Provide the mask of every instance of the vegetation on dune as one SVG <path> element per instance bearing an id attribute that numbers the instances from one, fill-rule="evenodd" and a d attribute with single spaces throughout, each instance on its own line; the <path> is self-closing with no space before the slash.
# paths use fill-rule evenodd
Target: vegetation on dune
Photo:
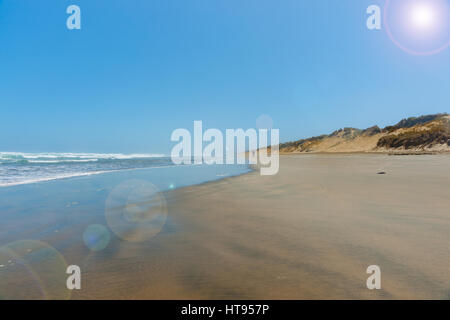
<path id="1" fill-rule="evenodd" d="M 422 125 L 448 115 L 447 113 L 442 113 L 444 114 L 426 115 L 418 117 L 412 117 L 404 119 L 403 119 L 395 125 L 393 126 L 388 126 L 383 129 L 384 132 L 392 132 L 398 129 L 405 128 L 410 128 L 417 125 Z"/>
<path id="2" fill-rule="evenodd" d="M 381 133 L 382 131 L 378 126 L 374 126 L 361 131 L 361 135 L 366 136 L 373 136 L 373 135 Z"/>
<path id="3" fill-rule="evenodd" d="M 305 144 L 310 144 L 323 139 L 324 138 L 328 137 L 328 135 L 322 135 L 320 136 L 312 137 L 307 139 L 303 139 L 296 141 L 291 142 L 283 143 L 279 145 L 280 149 L 298 149 L 298 148 L 302 149 L 302 146 Z"/>
<path id="4" fill-rule="evenodd" d="M 350 139 L 355 137 L 359 135 L 362 131 L 362 130 L 356 128 L 346 127 L 345 128 L 334 131 L 333 133 L 328 136 L 329 137 L 341 137 L 346 139 Z"/>
<path id="5" fill-rule="evenodd" d="M 428 115 L 417 117 L 412 117 L 404 119 L 392 126 L 387 126 L 381 130 L 377 125 L 363 130 L 349 127 L 337 130 L 328 135 L 322 135 L 290 142 L 279 144 L 280 151 L 285 152 L 308 152 L 321 151 L 330 152 L 342 150 L 375 151 L 378 149 L 426 149 L 437 145 L 450 147 L 450 116 L 446 113 L 440 113 L 442 114 Z M 378 141 L 374 141 L 372 137 L 379 135 Z"/>
<path id="6" fill-rule="evenodd" d="M 377 144 L 377 147 L 384 148 L 403 148 L 408 149 L 415 148 L 419 147 L 424 148 L 439 144 L 447 144 L 447 146 L 450 146 L 450 130 L 445 126 L 436 126 L 427 130 L 423 130 L 415 129 L 407 131 L 402 133 L 396 134 L 391 134 L 380 138 Z"/>

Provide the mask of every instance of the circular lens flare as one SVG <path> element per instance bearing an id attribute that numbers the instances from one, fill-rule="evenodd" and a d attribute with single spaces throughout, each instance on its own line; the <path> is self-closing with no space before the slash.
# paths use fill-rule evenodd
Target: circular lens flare
<path id="1" fill-rule="evenodd" d="M 450 3 L 446 0 L 408 0 L 396 1 L 386 0 L 384 11 L 384 23 L 387 34 L 394 43 L 403 50 L 411 54 L 418 55 L 429 55 L 438 53 L 447 48 L 450 44 Z"/>
<path id="2" fill-rule="evenodd" d="M 83 237 L 84 242 L 89 249 L 93 251 L 100 251 L 106 248 L 110 241 L 110 232 L 105 226 L 97 224 L 89 225 L 85 230 Z"/>
<path id="3" fill-rule="evenodd" d="M 152 184 L 143 180 L 134 179 L 123 182 L 114 188 L 106 200 L 106 208 L 105 212 L 107 224 L 114 234 L 123 240 L 134 242 L 140 242 L 148 240 L 156 235 L 162 230 L 167 218 L 167 204 L 164 195 Z"/>
<path id="4" fill-rule="evenodd" d="M 273 129 L 273 120 L 270 116 L 266 114 L 261 114 L 256 120 L 256 128 L 259 129 L 265 129 L 269 130 Z"/>
<path id="5" fill-rule="evenodd" d="M 33 300 L 54 299 L 58 300 L 65 299 L 70 299 L 71 291 L 67 289 L 66 285 L 67 273 L 66 275 L 67 264 L 63 256 L 54 248 L 43 242 L 32 240 L 19 240 L 0 247 L 0 299 L 14 300 L 18 299 Z"/>

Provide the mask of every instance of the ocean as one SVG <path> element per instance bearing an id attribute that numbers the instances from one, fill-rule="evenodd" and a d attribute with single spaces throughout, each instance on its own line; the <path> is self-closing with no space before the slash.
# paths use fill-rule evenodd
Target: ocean
<path id="1" fill-rule="evenodd" d="M 242 174 L 252 170 L 246 165 L 174 165 L 168 156 L 152 154 L 136 154 L 132 155 L 118 154 L 54 153 L 9 153 L 1 152 L 0 157 L 0 217 L 2 221 L 0 229 L 0 244 L 27 235 L 25 238 L 42 239 L 49 230 L 58 230 L 71 223 L 67 218 L 75 219 L 79 222 L 95 219 L 104 224 L 105 208 L 105 201 L 123 190 L 124 186 L 132 190 L 140 190 L 137 197 L 143 201 L 155 195 L 167 191 Z M 137 202 L 136 195 L 126 199 L 126 204 Z M 45 224 L 47 227 L 37 228 L 39 224 Z M 143 191 L 141 185 L 146 185 Z"/>
<path id="2" fill-rule="evenodd" d="M 0 152 L 0 187 L 24 184 L 82 176 L 97 174 L 121 170 L 169 166 L 173 165 L 170 158 L 160 154 L 112 154 L 90 153 L 29 153 L 7 152 Z"/>
<path id="3" fill-rule="evenodd" d="M 118 153 L 114 154 L 96 153 L 30 153 L 8 152 L 0 152 L 0 187 L 19 185 L 84 176 L 88 176 L 118 171 L 152 168 L 158 168 L 175 166 L 169 157 L 162 154 L 122 154 Z M 204 177 L 206 182 L 219 176 L 225 176 L 228 174 L 222 170 L 223 166 L 214 166 L 219 171 L 215 172 L 207 171 L 211 174 Z M 247 170 L 246 166 L 234 166 L 233 175 L 238 167 L 238 172 Z M 225 166 L 229 168 L 233 166 Z"/>
<path id="4" fill-rule="evenodd" d="M 252 170 L 246 165 L 176 165 L 172 162 L 170 157 L 156 154 L 128 154 L 60 153 L 22 153 L 0 152 L 0 217 L 3 223 L 0 229 L 0 240 L 5 232 L 9 233 L 15 229 L 8 225 L 9 218 L 27 215 L 37 216 L 50 212 L 78 212 L 81 203 L 86 204 L 90 217 L 100 215 L 104 212 L 105 200 L 113 190 L 125 184 L 146 184 L 152 190 L 151 194 L 146 194 L 144 198 L 156 193 L 208 182 L 242 174 Z M 22 221 L 20 228 L 14 231 L 18 232 L 26 221 Z"/>
<path id="5" fill-rule="evenodd" d="M 163 155 L 145 154 L 126 155 L 122 154 L 40 153 L 8 153 L 2 152 L 0 158 L 0 277 L 7 280 L 0 281 L 0 298 L 67 299 L 70 292 L 66 287 L 66 270 L 68 263 L 80 266 L 86 276 L 91 266 L 90 259 L 116 249 L 116 245 L 138 246 L 134 249 L 126 250 L 141 255 L 158 248 L 152 240 L 187 228 L 169 210 L 171 197 L 177 193 L 176 189 L 242 174 L 252 170 L 246 165 L 174 165 L 169 157 Z M 115 262 L 114 254 L 106 260 Z M 47 263 L 49 255 L 53 258 Z"/>

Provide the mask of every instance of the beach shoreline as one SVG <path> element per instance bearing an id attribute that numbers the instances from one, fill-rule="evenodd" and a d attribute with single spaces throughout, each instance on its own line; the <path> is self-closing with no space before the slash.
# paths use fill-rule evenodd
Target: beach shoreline
<path id="1" fill-rule="evenodd" d="M 109 190 L 102 190 L 100 182 L 108 176 L 73 180 L 70 185 L 75 201 L 63 209 L 66 200 L 55 203 L 54 209 L 28 215 L 26 220 L 15 214 L 3 216 L 9 229 L 0 233 L 2 244 L 22 238 L 30 238 L 48 244 L 63 256 L 68 265 L 79 265 L 82 271 L 82 289 L 71 292 L 71 299 L 349 299 L 448 299 L 450 295 L 449 264 L 450 223 L 448 191 L 450 187 L 449 155 L 423 155 L 403 157 L 367 154 L 307 154 L 281 156 L 279 174 L 263 177 L 257 170 L 234 176 L 161 192 L 167 204 L 167 219 L 161 231 L 145 241 L 135 242 L 120 238 L 110 230 L 111 236 L 108 245 L 100 251 L 91 251 L 83 241 L 83 233 L 90 224 L 107 225 L 102 201 L 108 196 Z M 366 268 L 377 264 L 381 270 L 381 290 L 368 290 Z M 61 194 L 61 190 L 50 185 L 70 187 L 69 181 L 27 187 L 31 190 L 42 190 L 44 195 L 51 191 L 41 203 Z M 32 292 L 36 284 L 25 279 L 11 287 L 19 292 Z M 85 190 L 89 198 L 84 201 L 77 189 L 92 186 L 94 194 Z M 121 174 L 117 182 L 129 177 L 130 172 Z M 66 275 L 64 269 L 57 271 Z"/>

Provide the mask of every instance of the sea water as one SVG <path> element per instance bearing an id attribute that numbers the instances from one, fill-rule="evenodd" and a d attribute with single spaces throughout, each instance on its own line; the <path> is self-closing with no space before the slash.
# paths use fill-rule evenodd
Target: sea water
<path id="1" fill-rule="evenodd" d="M 152 185 L 161 192 L 242 174 L 251 171 L 247 165 L 174 165 L 170 158 L 158 155 L 88 154 L 44 154 L 0 153 L 0 244 L 13 240 L 25 238 L 41 239 L 50 233 L 58 232 L 68 225 L 90 220 L 100 222 L 104 221 L 105 201 L 117 186 L 128 181 L 143 181 Z"/>

